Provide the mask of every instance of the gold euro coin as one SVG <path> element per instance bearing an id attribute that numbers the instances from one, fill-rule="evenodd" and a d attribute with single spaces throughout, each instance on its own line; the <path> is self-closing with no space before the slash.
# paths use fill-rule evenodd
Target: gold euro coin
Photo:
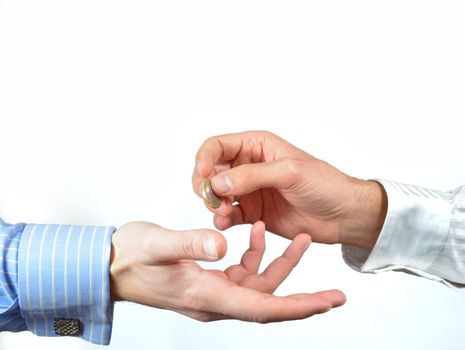
<path id="1" fill-rule="evenodd" d="M 214 209 L 220 208 L 221 204 L 221 198 L 218 197 L 214 192 L 212 188 L 210 180 L 204 180 L 201 185 L 201 190 L 202 196 L 206 204 L 210 207 Z"/>

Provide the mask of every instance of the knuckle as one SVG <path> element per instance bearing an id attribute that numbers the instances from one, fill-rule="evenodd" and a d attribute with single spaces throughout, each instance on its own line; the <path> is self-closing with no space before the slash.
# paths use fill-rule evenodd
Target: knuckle
<path id="1" fill-rule="evenodd" d="M 261 135 L 266 138 L 273 138 L 277 136 L 275 134 L 271 132 L 266 130 L 262 130 L 261 132 L 260 130 Z"/>
<path id="2" fill-rule="evenodd" d="M 201 145 L 197 152 L 195 158 L 197 164 L 201 159 L 203 154 L 205 150 L 207 150 L 214 145 L 218 143 L 218 141 L 217 136 L 210 136 L 212 137 L 208 137 Z"/>
<path id="3" fill-rule="evenodd" d="M 188 234 L 187 234 L 178 242 L 177 247 L 177 253 L 182 256 L 191 257 L 195 256 L 194 241 L 193 243 L 192 235 Z"/>
<path id="4" fill-rule="evenodd" d="M 274 283 L 266 278 L 264 275 L 259 275 L 255 277 L 257 277 L 257 281 L 255 286 L 258 286 L 258 290 L 264 293 L 271 294 L 276 288 L 275 286 L 274 288 Z"/>
<path id="5" fill-rule="evenodd" d="M 185 289 L 182 296 L 183 302 L 184 307 L 188 309 L 188 310 L 192 310 L 198 312 L 202 312 L 208 310 L 209 303 L 207 299 L 203 295 L 203 288 L 197 283 L 193 283 L 190 287 Z"/>
<path id="6" fill-rule="evenodd" d="M 270 322 L 269 316 L 268 318 L 266 315 L 260 314 L 255 316 L 255 322 L 261 324 L 266 324 Z"/>
<path id="7" fill-rule="evenodd" d="M 191 310 L 198 311 L 202 311 L 206 309 L 206 305 L 205 301 L 201 298 L 197 296 L 197 297 L 192 296 L 186 300 L 186 307 Z"/>
<path id="8" fill-rule="evenodd" d="M 283 265 L 287 271 L 291 271 L 292 269 L 296 267 L 299 262 L 300 258 L 299 258 L 296 256 L 290 256 L 290 253 L 286 253 L 286 251 L 281 257 L 281 258 L 283 261 Z"/>
<path id="9" fill-rule="evenodd" d="M 251 131 L 250 130 L 250 134 L 254 135 L 252 136 L 257 136 L 263 138 L 275 137 L 275 134 L 267 130 L 259 129 Z"/>
<path id="10" fill-rule="evenodd" d="M 255 177 L 254 175 L 252 166 L 246 165 L 242 165 L 244 166 L 239 167 L 237 174 L 238 176 L 237 178 L 240 182 L 245 183 L 250 183 Z"/>
<path id="11" fill-rule="evenodd" d="M 151 254 L 153 250 L 152 251 L 152 246 L 153 246 L 152 242 L 149 238 L 145 238 L 140 241 L 140 253 L 145 256 Z"/>
<path id="12" fill-rule="evenodd" d="M 210 322 L 214 320 L 211 315 L 205 314 L 201 314 L 197 316 L 196 319 L 197 320 L 204 323 Z"/>
<path id="13" fill-rule="evenodd" d="M 246 318 L 246 319 L 252 322 L 261 324 L 265 324 L 271 322 L 271 319 L 268 310 L 265 309 L 267 308 L 260 309 L 262 308 L 258 308 L 254 310 L 252 312 L 252 309 Z"/>
<path id="14" fill-rule="evenodd" d="M 305 168 L 305 162 L 301 160 L 287 158 L 282 160 L 283 165 L 287 170 L 288 173 L 292 175 L 298 175 L 302 174 Z"/>
<path id="15" fill-rule="evenodd" d="M 190 287 L 184 290 L 183 297 L 182 296 L 184 307 L 185 307 L 190 310 L 198 311 L 202 310 L 202 305 L 203 307 L 201 300 L 195 290 L 197 288 Z"/>
<path id="16" fill-rule="evenodd" d="M 212 136 L 210 137 L 209 137 L 204 141 L 203 146 L 207 147 L 209 146 L 218 144 L 218 137 L 216 136 Z"/>
<path id="17" fill-rule="evenodd" d="M 294 159 L 288 158 L 280 160 L 279 167 L 283 169 L 284 175 L 281 180 L 284 187 L 289 188 L 296 185 L 302 177 L 303 173 L 304 175 L 306 171 L 305 167 L 306 167 L 305 161 Z"/>

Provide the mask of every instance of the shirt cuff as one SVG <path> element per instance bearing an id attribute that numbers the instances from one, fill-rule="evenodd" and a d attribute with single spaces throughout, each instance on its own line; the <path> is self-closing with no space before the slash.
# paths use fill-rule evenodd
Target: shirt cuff
<path id="1" fill-rule="evenodd" d="M 79 324 L 79 336 L 93 343 L 105 345 L 110 343 L 113 308 L 110 296 L 110 283 L 109 270 L 111 247 L 111 236 L 115 228 L 109 227 L 72 226 L 62 225 L 43 225 L 27 224 L 24 230 L 20 242 L 18 261 L 18 289 L 20 310 L 29 330 L 38 335 L 43 336 L 63 335 L 55 329 L 55 322 L 61 320 L 73 320 Z"/>
<path id="2" fill-rule="evenodd" d="M 347 264 L 356 270 L 362 272 L 379 272 L 400 269 L 450 285 L 451 284 L 439 277 L 428 273 L 428 269 L 438 257 L 443 249 L 448 237 L 452 206 L 452 194 L 444 192 L 435 191 L 420 187 L 383 180 L 375 180 L 384 186 L 388 199 L 388 209 L 385 221 L 377 242 L 371 252 L 365 249 L 349 245 L 342 245 L 342 251 L 343 257 Z"/>
<path id="3" fill-rule="evenodd" d="M 0 331 L 8 331 L 17 332 L 27 330 L 26 324 L 25 320 L 21 317 L 18 300 L 18 267 L 17 260 L 19 244 L 22 232 L 24 228 L 25 224 L 17 224 L 13 225 L 5 223 L 0 217 L 0 262 L 1 266 L 0 271 Z"/>

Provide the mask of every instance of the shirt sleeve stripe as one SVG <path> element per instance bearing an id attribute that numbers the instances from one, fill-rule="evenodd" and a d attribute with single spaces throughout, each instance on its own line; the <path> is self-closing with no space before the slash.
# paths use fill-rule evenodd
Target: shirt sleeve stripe
<path id="1" fill-rule="evenodd" d="M 89 314 L 92 314 L 92 311 L 94 307 L 93 292 L 93 267 L 94 261 L 93 263 L 94 253 L 94 244 L 95 240 L 96 232 L 99 228 L 94 228 L 92 234 L 92 236 L 90 246 L 90 256 L 89 273 L 88 275 L 89 279 L 88 284 L 89 282 Z M 90 339 L 93 339 L 94 334 L 94 330 L 95 324 L 94 319 L 91 319 L 90 330 L 90 336 L 89 334 Z"/>
<path id="2" fill-rule="evenodd" d="M 32 258 L 31 253 L 31 249 L 33 242 L 34 236 L 39 226 L 34 226 L 30 232 L 27 242 L 26 255 L 26 268 L 25 279 L 22 279 L 22 276 L 19 276 L 19 289 L 22 290 L 21 286 L 24 282 L 26 286 L 25 292 L 27 308 L 21 307 L 22 312 L 23 316 L 26 320 L 29 329 L 32 328 L 33 332 L 37 333 L 37 322 L 35 317 L 32 312 L 27 310 L 33 310 L 32 303 L 30 288 L 30 267 Z M 20 307 L 21 305 L 21 298 L 20 296 Z M 32 325 L 30 324 L 32 320 Z"/>
<path id="3" fill-rule="evenodd" d="M 49 231 L 50 226 L 46 226 L 46 227 L 43 233 L 40 241 L 39 258 L 39 262 L 38 266 L 39 270 L 38 277 L 39 297 L 39 301 L 41 313 L 43 318 L 44 318 L 45 329 L 45 333 L 48 337 L 49 333 L 48 326 L 47 317 L 44 311 L 44 303 L 43 298 L 44 300 L 43 293 L 44 295 L 43 288 L 43 283 L 42 279 L 43 273 L 43 259 L 44 243 L 46 238 Z"/>
<path id="4" fill-rule="evenodd" d="M 51 264 L 51 278 L 52 306 L 54 317 L 57 318 L 58 316 L 56 306 L 56 264 Z M 52 254 L 51 258 L 52 262 L 56 261 L 56 254 L 58 238 L 60 235 L 60 233 L 64 226 L 60 226 L 57 230 L 54 235 L 52 249 Z"/>

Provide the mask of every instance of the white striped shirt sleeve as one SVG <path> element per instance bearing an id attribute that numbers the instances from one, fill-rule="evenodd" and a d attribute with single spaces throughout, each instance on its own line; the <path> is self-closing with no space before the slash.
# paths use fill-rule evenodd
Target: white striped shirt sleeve
<path id="1" fill-rule="evenodd" d="M 110 296 L 110 285 L 109 270 L 112 234 L 116 228 L 109 227 L 74 226 L 62 225 L 9 225 L 0 220 L 0 242 L 3 236 L 3 246 L 0 250 L 4 267 L 0 272 L 0 280 L 2 287 L 0 298 L 4 303 L 4 309 L 0 308 L 0 330 L 19 331 L 27 329 L 40 336 L 55 336 L 54 320 L 78 320 L 81 326 L 80 337 L 93 343 L 105 345 L 110 343 L 113 308 Z"/>
<path id="2" fill-rule="evenodd" d="M 384 225 L 375 246 L 371 251 L 350 245 L 342 245 L 343 257 L 347 264 L 358 271 L 375 273 L 392 270 L 404 270 L 454 287 L 465 288 L 465 186 L 460 187 L 453 191 L 447 192 L 436 191 L 420 187 L 383 180 L 377 180 L 385 188 L 388 199 L 388 210 Z"/>

